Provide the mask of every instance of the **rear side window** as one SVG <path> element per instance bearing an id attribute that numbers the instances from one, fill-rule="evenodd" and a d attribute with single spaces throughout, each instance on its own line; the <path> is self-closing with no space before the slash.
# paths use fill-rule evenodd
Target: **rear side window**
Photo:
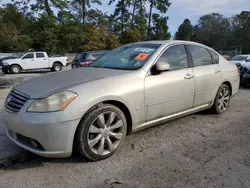
<path id="1" fill-rule="evenodd" d="M 73 61 L 76 62 L 80 62 L 84 61 L 87 54 L 85 53 L 80 53 L 79 55 L 78 53 Z"/>
<path id="2" fill-rule="evenodd" d="M 45 58 L 44 53 L 36 53 L 36 58 L 44 58 L 44 56 Z"/>
<path id="3" fill-rule="evenodd" d="M 30 59 L 34 58 L 34 54 L 32 53 L 30 53 L 26 55 L 21 59 Z"/>
<path id="4" fill-rule="evenodd" d="M 210 50 L 208 50 L 210 53 L 213 59 L 213 63 L 216 64 L 220 63 L 219 62 L 219 55 L 216 53 Z"/>
<path id="5" fill-rule="evenodd" d="M 105 53 L 103 52 L 98 52 L 94 53 L 89 53 L 88 57 L 87 55 L 87 60 L 94 60 L 98 58 Z"/>
<path id="6" fill-rule="evenodd" d="M 185 47 L 184 45 L 174 45 L 176 46 L 169 47 L 161 56 L 158 61 L 165 62 L 169 64 L 170 66 L 170 70 L 176 70 L 186 68 L 188 67 L 188 60 L 186 52 Z"/>
<path id="7" fill-rule="evenodd" d="M 195 68 L 197 66 L 202 66 L 209 65 L 213 64 L 213 62 L 211 58 L 211 56 L 208 51 L 208 50 L 202 47 L 191 45 L 187 45 L 187 47 L 189 50 L 189 51 L 191 54 Z"/>

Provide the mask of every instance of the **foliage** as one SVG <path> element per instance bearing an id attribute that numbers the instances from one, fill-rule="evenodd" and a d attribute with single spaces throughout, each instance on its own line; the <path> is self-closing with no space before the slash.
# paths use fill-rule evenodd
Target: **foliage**
<path id="1" fill-rule="evenodd" d="M 178 30 L 175 35 L 175 39 L 188 40 L 199 42 L 214 48 L 215 49 L 219 49 L 223 46 L 242 46 L 243 53 L 250 53 L 250 12 L 242 12 L 241 14 L 235 15 L 230 18 L 227 18 L 222 15 L 217 13 L 213 13 L 205 15 L 200 18 L 195 26 L 192 26 L 188 19 L 184 20 L 183 24 L 181 24 Z"/>
<path id="2" fill-rule="evenodd" d="M 185 19 L 183 23 L 179 26 L 178 30 L 175 35 L 175 39 L 178 40 L 190 40 L 193 34 L 194 30 L 194 29 L 189 19 Z"/>
<path id="3" fill-rule="evenodd" d="M 111 49 L 126 43 L 141 41 L 147 39 L 147 32 L 148 14 L 145 7 L 149 0 L 110 0 L 109 4 L 114 3 L 116 4 L 114 12 L 109 15 L 100 10 L 91 8 L 92 4 L 97 4 L 101 5 L 104 1 L 98 0 L 13 0 L 12 3 L 0 7 L 0 24 L 1 28 L 0 37 L 0 51 L 4 52 L 11 51 L 25 51 L 30 49 L 39 50 L 44 50 L 52 54 L 56 53 L 75 52 L 88 50 L 107 49 Z M 154 5 L 152 9 L 159 10 L 160 14 L 154 14 L 151 12 L 152 16 L 150 28 L 150 36 L 152 40 L 165 39 L 170 38 L 167 25 L 167 17 L 161 14 L 166 12 L 169 5 L 167 0 L 154 0 Z"/>

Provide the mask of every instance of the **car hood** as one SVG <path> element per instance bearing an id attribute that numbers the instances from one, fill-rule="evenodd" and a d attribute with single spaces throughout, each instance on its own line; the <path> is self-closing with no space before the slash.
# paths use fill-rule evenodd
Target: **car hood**
<path id="1" fill-rule="evenodd" d="M 16 58 L 12 59 L 8 59 L 1 61 L 10 65 L 18 62 L 19 61 L 19 57 L 18 59 Z"/>
<path id="2" fill-rule="evenodd" d="M 28 95 L 32 98 L 42 98 L 61 90 L 66 89 L 71 86 L 99 79 L 101 79 L 112 76 L 120 75 L 128 72 L 129 71 L 117 70 L 113 69 L 95 68 L 86 67 L 84 68 L 79 68 L 67 71 L 49 74 L 48 74 L 44 76 L 39 76 L 35 78 L 27 80 L 21 83 L 15 87 L 15 89 L 23 93 Z"/>
<path id="3" fill-rule="evenodd" d="M 236 63 L 245 63 L 244 59 L 243 61 L 235 60 L 231 60 L 231 62 Z"/>

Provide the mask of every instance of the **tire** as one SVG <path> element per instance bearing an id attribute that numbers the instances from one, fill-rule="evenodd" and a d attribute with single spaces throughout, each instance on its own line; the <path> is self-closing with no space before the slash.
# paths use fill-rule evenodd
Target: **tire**
<path id="1" fill-rule="evenodd" d="M 220 114 L 224 113 L 227 109 L 230 103 L 231 95 L 231 93 L 230 89 L 227 85 L 223 84 L 222 84 L 219 89 L 216 95 L 213 106 L 211 108 L 212 112 L 216 114 Z"/>
<path id="2" fill-rule="evenodd" d="M 58 63 L 54 63 L 51 70 L 54 72 L 58 72 L 62 70 L 62 65 Z"/>
<path id="3" fill-rule="evenodd" d="M 22 70 L 20 66 L 18 65 L 12 65 L 10 68 L 10 72 L 13 74 L 19 74 L 21 71 Z"/>
<path id="4" fill-rule="evenodd" d="M 93 161 L 102 160 L 107 158 L 115 154 L 121 145 L 126 135 L 127 129 L 127 124 L 126 119 L 123 113 L 120 109 L 115 106 L 108 104 L 104 104 L 99 106 L 88 113 L 81 121 L 76 131 L 75 139 L 75 143 L 76 148 L 83 156 L 89 160 Z M 100 122 L 104 122 L 105 126 L 104 124 Z M 113 121 L 110 120 L 113 119 Z"/>

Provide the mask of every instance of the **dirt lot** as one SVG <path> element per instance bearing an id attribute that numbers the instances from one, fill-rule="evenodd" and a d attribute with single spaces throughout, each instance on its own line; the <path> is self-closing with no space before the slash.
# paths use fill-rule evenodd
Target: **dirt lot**
<path id="1" fill-rule="evenodd" d="M 47 159 L 26 153 L 0 170 L 0 187 L 33 187 L 83 187 L 120 188 L 127 187 L 131 188 L 136 187 L 162 187 L 166 188 L 171 187 L 182 188 L 197 187 L 205 187 L 246 188 L 250 187 L 250 105 L 250 89 L 241 89 L 239 93 L 232 99 L 230 107 L 226 113 L 220 116 L 201 113 L 193 115 L 183 118 L 128 136 L 121 149 L 115 156 L 100 162 L 87 162 L 80 155 L 76 154 L 69 158 L 65 159 Z"/>

